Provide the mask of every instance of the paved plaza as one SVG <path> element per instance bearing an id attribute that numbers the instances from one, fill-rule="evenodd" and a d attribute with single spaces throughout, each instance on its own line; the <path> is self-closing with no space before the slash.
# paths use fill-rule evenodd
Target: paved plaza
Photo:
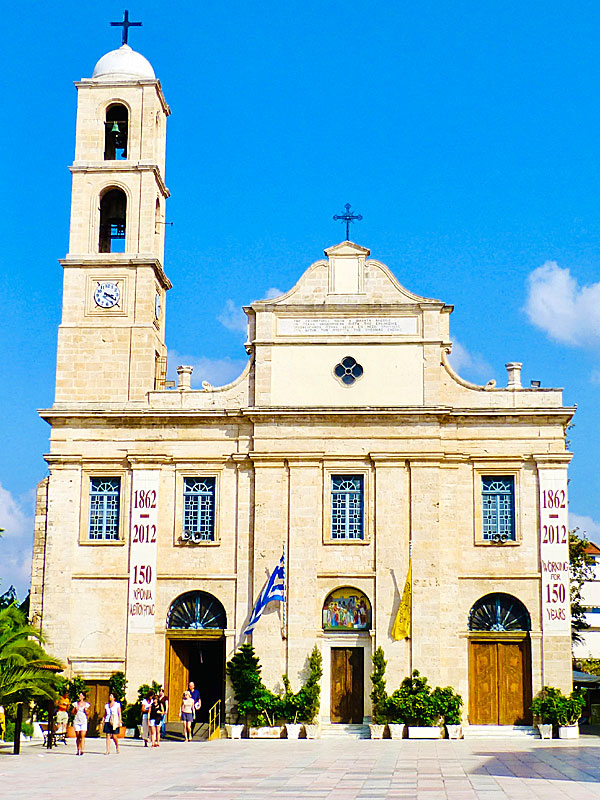
<path id="1" fill-rule="evenodd" d="M 160 749 L 145 749 L 139 741 L 125 740 L 120 755 L 104 756 L 104 741 L 89 739 L 85 756 L 76 758 L 74 741 L 48 752 L 39 745 L 26 745 L 18 758 L 5 746 L 0 751 L 0 797 L 53 800 L 80 797 L 99 799 L 121 797 L 130 800 L 180 798 L 187 800 L 267 800 L 271 798 L 297 800 L 376 800 L 402 798 L 447 798 L 457 800 L 491 800 L 536 798 L 586 800 L 600 800 L 600 738 L 584 737 L 578 742 L 530 740 L 514 742 L 505 740 L 434 741 L 352 740 L 338 739 L 287 741 L 222 740 L 210 743 L 163 742 Z"/>

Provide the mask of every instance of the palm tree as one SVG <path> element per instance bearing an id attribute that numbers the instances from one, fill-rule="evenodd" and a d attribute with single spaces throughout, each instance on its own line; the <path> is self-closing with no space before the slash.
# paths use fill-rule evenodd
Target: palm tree
<path id="1" fill-rule="evenodd" d="M 43 698 L 54 699 L 56 695 L 55 686 L 57 679 L 57 673 L 63 670 L 63 665 L 55 658 L 46 653 L 42 646 L 43 638 L 40 632 L 28 623 L 24 614 L 16 605 L 0 610 L 0 706 L 35 698 Z"/>

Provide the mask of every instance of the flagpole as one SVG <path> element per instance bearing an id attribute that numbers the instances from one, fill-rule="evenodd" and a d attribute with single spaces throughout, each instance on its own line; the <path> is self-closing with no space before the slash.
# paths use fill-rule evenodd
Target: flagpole
<path id="1" fill-rule="evenodd" d="M 285 599 L 282 604 L 282 609 L 281 632 L 282 640 L 287 640 L 287 601 L 289 584 L 288 583 L 288 567 L 286 547 L 286 543 L 284 541 L 283 548 L 284 574 Z"/>

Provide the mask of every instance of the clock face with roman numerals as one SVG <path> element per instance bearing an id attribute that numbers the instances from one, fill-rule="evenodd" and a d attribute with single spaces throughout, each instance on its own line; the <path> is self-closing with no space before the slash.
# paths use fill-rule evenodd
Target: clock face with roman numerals
<path id="1" fill-rule="evenodd" d="M 102 308 L 111 308 L 117 305 L 119 302 L 121 294 L 120 290 L 117 284 L 113 282 L 103 282 L 98 284 L 94 292 L 94 300 L 97 305 Z"/>

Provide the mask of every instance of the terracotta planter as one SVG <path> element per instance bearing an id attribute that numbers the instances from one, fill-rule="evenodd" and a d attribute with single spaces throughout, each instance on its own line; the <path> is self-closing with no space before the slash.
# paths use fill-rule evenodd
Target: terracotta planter
<path id="1" fill-rule="evenodd" d="M 262 727 L 251 727 L 249 730 L 249 738 L 274 739 L 282 738 L 283 730 L 283 726 L 275 726 L 269 727 L 266 726 Z"/>
<path id="2" fill-rule="evenodd" d="M 440 739 L 443 731 L 437 726 L 426 727 L 414 726 L 408 726 L 408 739 Z"/>
<path id="3" fill-rule="evenodd" d="M 66 737 L 69 738 L 75 738 L 76 734 L 75 735 L 75 730 L 73 725 L 67 725 L 66 733 Z"/>
<path id="4" fill-rule="evenodd" d="M 537 726 L 542 739 L 553 739 L 553 724 L 538 724 Z"/>
<path id="5" fill-rule="evenodd" d="M 285 727 L 286 731 L 287 739 L 298 739 L 300 735 L 302 728 L 302 723 L 286 723 Z"/>
<path id="6" fill-rule="evenodd" d="M 369 724 L 370 734 L 370 739 L 383 739 L 383 736 L 385 728 L 385 724 L 374 724 Z"/>
<path id="7" fill-rule="evenodd" d="M 406 725 L 403 723 L 389 723 L 388 727 L 391 739 L 401 739 L 405 738 L 406 729 Z"/>
<path id="8" fill-rule="evenodd" d="M 558 731 L 558 735 L 559 739 L 575 739 L 579 738 L 579 728 L 578 724 L 573 724 L 575 725 L 559 726 Z"/>

